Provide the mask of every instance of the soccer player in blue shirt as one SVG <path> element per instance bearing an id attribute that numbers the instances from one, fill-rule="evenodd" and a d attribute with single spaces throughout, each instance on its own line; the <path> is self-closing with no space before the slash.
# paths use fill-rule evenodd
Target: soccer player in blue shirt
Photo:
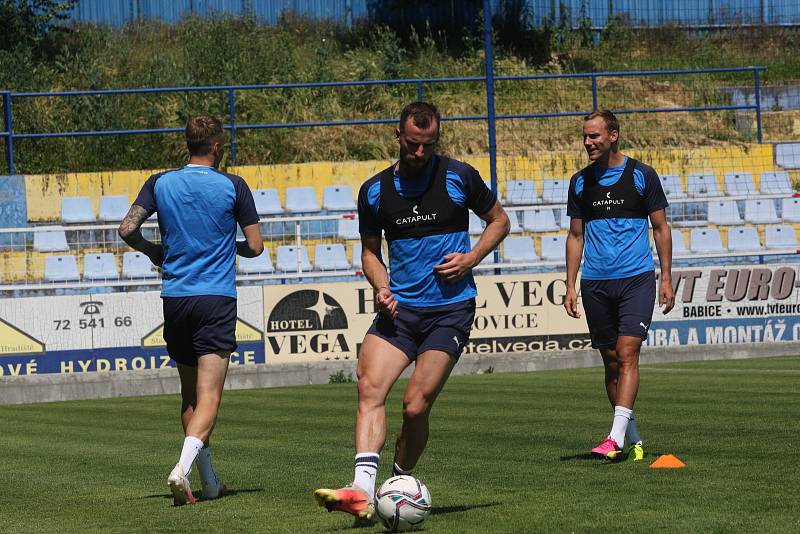
<path id="1" fill-rule="evenodd" d="M 219 481 L 211 462 L 210 436 L 215 424 L 231 352 L 236 349 L 235 330 L 237 315 L 235 276 L 235 256 L 256 257 L 263 251 L 263 242 L 252 193 L 242 178 L 218 170 L 224 147 L 225 135 L 221 122 L 214 116 L 197 116 L 188 121 L 185 132 L 190 159 L 185 167 L 153 175 L 147 180 L 119 228 L 119 234 L 128 245 L 148 256 L 154 265 L 162 267 L 162 292 L 165 338 L 169 355 L 176 363 L 181 383 L 182 417 L 185 438 L 179 461 L 167 479 L 176 506 L 195 502 L 188 479 L 193 463 L 197 463 L 202 485 L 202 499 L 213 499 L 227 492 L 226 486 Z M 142 224 L 152 213 L 157 213 L 162 243 L 156 244 L 144 239 L 140 230 Z M 236 242 L 236 224 L 242 228 L 246 241 Z"/>
<path id="2" fill-rule="evenodd" d="M 580 318 L 577 304 L 576 279 L 583 255 L 580 290 L 593 348 L 598 348 L 604 362 L 606 391 L 614 413 L 610 434 L 591 453 L 607 460 L 620 460 L 627 437 L 629 456 L 635 461 L 643 459 L 644 451 L 634 418 L 633 409 L 639 386 L 639 357 L 642 341 L 647 338 L 656 296 L 656 283 L 648 236 L 648 218 L 651 223 L 661 271 L 658 300 L 666 315 L 674 305 L 674 292 L 671 279 L 672 246 L 670 229 L 665 214 L 667 203 L 658 175 L 652 168 L 621 153 L 618 148 L 620 128 L 618 121 L 611 111 L 598 111 L 584 117 L 583 144 L 592 163 L 572 177 L 569 187 L 567 213 L 572 219 L 566 243 L 567 287 L 564 305 L 569 316 Z"/>
<path id="3" fill-rule="evenodd" d="M 386 436 L 385 402 L 391 388 L 406 368 L 416 364 L 403 396 L 403 423 L 395 444 L 393 474 L 411 474 L 427 443 L 431 408 L 457 361 L 469 336 L 475 313 L 476 288 L 471 270 L 502 241 L 511 227 L 508 216 L 475 169 L 462 162 L 435 154 L 440 130 L 440 115 L 430 103 L 416 102 L 404 107 L 395 134 L 400 150 L 400 160 L 363 184 L 359 192 L 358 206 L 363 270 L 375 293 L 376 317 L 361 346 L 358 364 L 358 402 L 355 433 L 356 456 L 353 483 L 342 489 L 319 489 L 314 492 L 318 503 L 331 511 L 344 511 L 361 520 L 373 520 L 375 481 L 379 458 Z M 471 249 L 468 231 L 469 208 L 488 223 L 478 242 Z M 382 232 L 388 241 L 389 269 L 385 266 L 381 251 Z"/>

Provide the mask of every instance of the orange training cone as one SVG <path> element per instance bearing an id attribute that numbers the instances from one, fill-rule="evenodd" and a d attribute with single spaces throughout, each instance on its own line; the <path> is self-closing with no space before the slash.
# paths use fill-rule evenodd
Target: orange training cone
<path id="1" fill-rule="evenodd" d="M 687 465 L 675 456 L 671 454 L 665 454 L 660 456 L 657 460 L 650 465 L 651 468 L 681 468 Z"/>

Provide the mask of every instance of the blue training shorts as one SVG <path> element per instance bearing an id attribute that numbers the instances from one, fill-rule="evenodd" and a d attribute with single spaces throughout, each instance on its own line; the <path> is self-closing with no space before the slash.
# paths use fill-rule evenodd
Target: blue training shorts
<path id="1" fill-rule="evenodd" d="M 367 333 L 375 335 L 387 341 L 404 352 L 411 362 L 415 361 L 418 355 L 428 350 L 441 350 L 458 360 L 469 337 L 475 314 L 475 299 L 470 299 L 462 302 L 441 306 L 420 308 L 398 305 L 398 317 L 394 320 L 379 312 Z"/>
<path id="2" fill-rule="evenodd" d="M 237 347 L 235 333 L 237 314 L 237 303 L 235 298 L 223 296 L 191 296 L 189 297 L 162 297 L 164 318 L 164 337 L 170 357 L 178 363 L 185 365 L 197 366 L 197 357 L 220 351 L 234 351 Z"/>

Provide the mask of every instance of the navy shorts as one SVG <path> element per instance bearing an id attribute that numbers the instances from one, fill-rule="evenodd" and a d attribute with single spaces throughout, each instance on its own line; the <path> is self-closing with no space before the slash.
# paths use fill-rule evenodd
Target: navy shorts
<path id="1" fill-rule="evenodd" d="M 418 355 L 428 350 L 439 350 L 447 353 L 457 360 L 460 356 L 465 345 L 468 340 L 474 319 L 476 303 L 474 299 L 437 307 L 410 307 L 397 304 L 398 316 L 394 320 L 379 312 L 367 333 L 375 335 L 387 341 L 404 352 L 411 362 L 415 361 Z"/>
<path id="2" fill-rule="evenodd" d="M 164 337 L 170 357 L 178 363 L 193 366 L 197 366 L 197 357 L 220 351 L 232 351 L 236 349 L 235 331 L 237 316 L 237 303 L 235 298 L 209 295 L 207 296 L 175 297 L 162 297 L 164 319 Z"/>
<path id="3" fill-rule="evenodd" d="M 590 333 L 593 348 L 602 348 L 616 345 L 618 336 L 630 336 L 646 339 L 654 308 L 656 288 L 654 271 L 649 271 L 632 277 L 612 280 L 590 280 L 582 279 L 580 284 L 582 301 Z"/>

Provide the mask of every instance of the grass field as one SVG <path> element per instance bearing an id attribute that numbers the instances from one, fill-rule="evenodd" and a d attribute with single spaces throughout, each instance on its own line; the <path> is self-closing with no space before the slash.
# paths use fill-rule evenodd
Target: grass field
<path id="1" fill-rule="evenodd" d="M 606 433 L 611 415 L 602 388 L 602 370 L 588 369 L 520 374 L 486 374 L 452 378 L 434 410 L 431 443 L 415 474 L 429 485 L 435 508 L 423 527 L 428 533 L 505 532 L 800 532 L 796 441 L 800 435 L 800 357 L 778 358 L 643 366 L 637 419 L 646 444 L 646 462 L 607 464 L 588 458 L 587 451 Z M 173 508 L 165 482 L 179 451 L 178 400 L 176 396 L 117 399 L 1 407 L 0 532 L 268 532 L 313 533 L 351 531 L 348 516 L 326 513 L 313 502 L 312 490 L 319 485 L 342 485 L 352 478 L 352 440 L 355 388 L 353 384 L 227 392 L 217 427 L 215 454 L 217 471 L 237 492 L 232 496 L 190 507 Z M 647 467 L 659 453 L 674 453 L 688 465 L 682 469 L 660 470 Z M 390 435 L 399 425 L 400 388 L 396 389 L 389 401 Z M 379 479 L 387 477 L 392 454 L 383 457 Z M 352 532 L 381 532 L 378 526 Z"/>

